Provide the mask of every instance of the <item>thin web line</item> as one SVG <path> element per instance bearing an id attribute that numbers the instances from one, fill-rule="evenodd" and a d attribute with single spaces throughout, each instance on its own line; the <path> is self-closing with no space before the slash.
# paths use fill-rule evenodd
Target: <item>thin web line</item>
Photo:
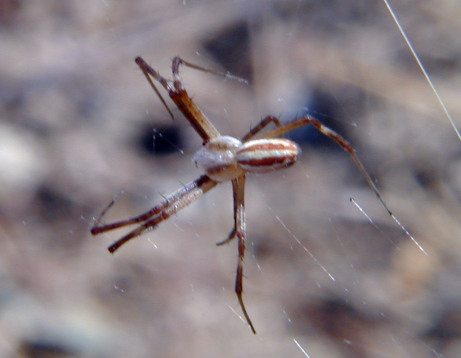
<path id="1" fill-rule="evenodd" d="M 293 339 L 294 342 L 306 357 L 310 358 L 310 357 L 304 349 L 297 341 L 296 339 Z"/>
<path id="2" fill-rule="evenodd" d="M 399 21 L 395 13 L 387 0 L 383 0 L 396 25 L 405 41 L 428 83 L 441 106 L 445 114 L 457 136 L 461 142 L 461 134 L 456 125 L 445 104 L 439 95 L 439 94 L 422 63 L 413 46 L 406 34 Z"/>
<path id="3" fill-rule="evenodd" d="M 332 281 L 336 281 L 336 280 L 332 274 L 327 270 L 325 266 L 321 264 L 319 260 L 311 253 L 305 245 L 303 245 L 299 238 L 292 232 L 282 220 L 279 216 L 274 213 L 271 207 L 269 207 L 269 209 L 276 219 L 282 226 L 286 231 L 303 249 L 314 261 L 330 278 Z"/>

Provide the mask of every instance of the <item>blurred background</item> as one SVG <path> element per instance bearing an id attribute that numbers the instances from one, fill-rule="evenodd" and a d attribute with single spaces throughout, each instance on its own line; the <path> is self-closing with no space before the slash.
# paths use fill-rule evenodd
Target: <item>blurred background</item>
<path id="1" fill-rule="evenodd" d="M 459 357 L 461 349 L 461 236 L 460 211 L 461 144 L 382 1 L 239 0 L 41 1 L 0 0 L 0 8 L 0 310 L 0 357 L 279 357 Z M 258 334 L 254 336 L 243 319 L 233 290 L 237 252 L 235 241 L 221 248 L 214 245 L 225 238 L 233 225 L 231 184 L 224 183 L 174 217 L 110 255 L 105 248 L 125 233 L 121 230 L 93 237 L 88 233 L 95 219 L 121 189 L 125 190 L 104 220 L 109 222 L 134 216 L 152 207 L 171 192 L 202 174 L 191 161 L 202 141 L 166 97 L 177 119 L 173 121 L 133 61 L 138 54 L 168 79 L 171 75 L 171 59 L 176 56 L 217 71 L 228 71 L 249 81 L 245 84 L 181 67 L 184 86 L 221 133 L 240 137 L 268 113 L 287 121 L 310 112 L 350 141 L 378 186 L 391 209 L 425 249 L 426 256 L 389 217 L 346 152 L 308 127 L 287 135 L 301 144 L 304 154 L 297 165 L 283 172 L 249 176 L 246 189 L 247 253 L 245 261 L 244 300 Z M 455 121 L 460 126 L 460 2 L 451 0 L 393 1 L 394 10 Z M 349 201 L 352 197 L 364 212 Z"/>

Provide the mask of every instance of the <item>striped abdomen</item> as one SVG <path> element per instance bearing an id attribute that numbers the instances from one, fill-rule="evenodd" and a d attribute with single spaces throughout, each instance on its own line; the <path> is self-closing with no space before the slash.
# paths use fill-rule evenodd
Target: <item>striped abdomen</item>
<path id="1" fill-rule="evenodd" d="M 243 143 L 241 147 L 237 149 L 236 158 L 238 166 L 249 172 L 257 172 L 262 173 L 287 168 L 295 163 L 300 153 L 300 150 L 296 143 L 286 139 L 270 138 L 272 139 L 263 139 L 253 140 Z"/>

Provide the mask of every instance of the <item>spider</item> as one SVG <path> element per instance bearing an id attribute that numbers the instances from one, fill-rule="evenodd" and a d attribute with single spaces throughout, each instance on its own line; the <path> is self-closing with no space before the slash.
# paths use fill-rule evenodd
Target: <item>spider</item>
<path id="1" fill-rule="evenodd" d="M 135 61 L 173 119 L 174 116 L 152 80 L 158 81 L 165 89 L 178 108 L 203 141 L 203 147 L 196 152 L 194 159 L 195 163 L 202 168 L 205 174 L 185 185 L 170 195 L 162 202 L 146 212 L 131 218 L 107 224 L 101 224 L 103 216 L 115 202 L 115 199 L 105 208 L 90 231 L 94 236 L 105 232 L 134 224 L 139 225 L 108 247 L 108 252 L 113 253 L 128 241 L 155 228 L 159 224 L 189 205 L 222 182 L 231 181 L 233 193 L 234 225 L 226 239 L 217 243 L 218 247 L 237 238 L 238 246 L 238 258 L 235 283 L 235 292 L 245 318 L 253 333 L 256 331 L 243 302 L 243 263 L 245 252 L 245 240 L 246 236 L 244 192 L 247 173 L 263 173 L 287 168 L 294 165 L 300 153 L 298 145 L 288 139 L 275 138 L 300 126 L 311 125 L 324 135 L 332 139 L 349 154 L 388 213 L 407 235 L 413 238 L 392 213 L 351 145 L 341 136 L 324 125 L 319 120 L 307 115 L 282 125 L 275 116 L 267 116 L 240 139 L 221 135 L 211 122 L 197 106 L 183 87 L 179 74 L 179 67 L 183 65 L 197 70 L 240 80 L 226 73 L 217 72 L 195 65 L 176 56 L 172 61 L 172 81 L 164 78 L 141 58 L 137 57 Z M 271 123 L 275 128 L 262 132 Z"/>

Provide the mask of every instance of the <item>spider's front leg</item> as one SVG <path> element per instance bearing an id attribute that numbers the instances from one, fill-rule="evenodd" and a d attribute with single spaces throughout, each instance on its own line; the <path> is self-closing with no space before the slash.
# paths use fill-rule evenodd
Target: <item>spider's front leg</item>
<path id="1" fill-rule="evenodd" d="M 173 70 L 173 85 L 163 77 L 143 60 L 141 57 L 137 57 L 135 61 L 142 71 L 151 86 L 159 97 L 173 119 L 174 116 L 156 87 L 152 79 L 153 78 L 159 82 L 167 91 L 170 97 L 189 122 L 190 124 L 203 140 L 203 143 L 207 143 L 212 139 L 220 136 L 219 132 L 193 101 L 183 87 L 179 77 L 179 65 L 184 64 L 197 69 L 203 70 L 201 67 L 192 65 L 184 61 L 178 57 L 174 57 L 172 66 Z"/>

